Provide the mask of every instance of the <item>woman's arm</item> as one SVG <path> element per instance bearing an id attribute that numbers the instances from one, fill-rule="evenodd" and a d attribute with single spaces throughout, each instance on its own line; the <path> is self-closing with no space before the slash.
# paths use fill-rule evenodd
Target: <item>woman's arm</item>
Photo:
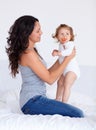
<path id="1" fill-rule="evenodd" d="M 61 63 L 63 64 L 59 64 L 58 60 L 48 69 L 46 68 L 38 57 L 34 52 L 31 52 L 27 54 L 24 54 L 23 58 L 22 58 L 25 66 L 29 66 L 43 81 L 49 83 L 47 84 L 51 84 L 54 83 L 57 79 L 62 73 L 65 68 L 70 61 L 75 55 L 75 51 L 73 51 L 71 55 L 65 58 L 65 60 Z"/>

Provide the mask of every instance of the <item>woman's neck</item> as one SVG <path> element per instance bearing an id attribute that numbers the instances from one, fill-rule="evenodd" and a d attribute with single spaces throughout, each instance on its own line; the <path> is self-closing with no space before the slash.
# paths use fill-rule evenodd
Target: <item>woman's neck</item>
<path id="1" fill-rule="evenodd" d="M 29 48 L 29 47 L 25 50 L 34 50 L 34 47 L 32 48 L 33 47 Z"/>
<path id="2" fill-rule="evenodd" d="M 35 43 L 33 42 L 29 39 L 29 44 L 27 50 L 33 50 L 34 48 Z"/>

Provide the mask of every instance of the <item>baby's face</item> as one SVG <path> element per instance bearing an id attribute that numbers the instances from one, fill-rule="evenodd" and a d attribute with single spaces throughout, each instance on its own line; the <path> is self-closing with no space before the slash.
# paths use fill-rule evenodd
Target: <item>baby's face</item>
<path id="1" fill-rule="evenodd" d="M 59 41 L 63 44 L 69 41 L 70 41 L 71 37 L 70 30 L 69 30 L 66 28 L 63 27 L 59 30 L 58 35 L 58 41 Z"/>

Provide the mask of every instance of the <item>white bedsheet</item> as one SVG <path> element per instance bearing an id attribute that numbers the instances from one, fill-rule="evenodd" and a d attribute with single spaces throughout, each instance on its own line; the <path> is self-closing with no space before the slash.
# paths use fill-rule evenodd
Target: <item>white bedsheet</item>
<path id="1" fill-rule="evenodd" d="M 7 113 L 3 112 L 5 113 L 0 114 L 0 130 L 71 130 L 69 129 L 74 130 L 96 130 L 96 126 L 95 119 L 93 122 L 92 119 L 88 117 L 83 119 L 79 118 L 75 118 L 63 117 L 59 115 L 55 115 L 51 116 L 47 115 L 46 116 L 40 115 L 36 116 L 38 115 L 30 116 L 32 115 L 27 115 L 26 117 L 26 115 L 11 113 Z"/>
<path id="2" fill-rule="evenodd" d="M 69 102 L 74 105 L 79 107 L 79 108 L 83 109 L 84 113 L 85 113 L 85 117 L 83 118 L 74 118 L 66 117 L 59 115 L 43 115 L 25 115 L 20 111 L 19 104 L 19 94 L 18 90 L 13 90 L 9 91 L 0 93 L 0 130 L 96 130 L 96 105 L 95 100 L 94 100 L 90 97 L 76 93 L 74 93 L 72 94 L 70 99 Z"/>

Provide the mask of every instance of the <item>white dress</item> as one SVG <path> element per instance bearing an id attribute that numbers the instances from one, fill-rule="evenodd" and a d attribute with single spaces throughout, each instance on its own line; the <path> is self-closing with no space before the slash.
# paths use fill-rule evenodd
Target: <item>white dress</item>
<path id="1" fill-rule="evenodd" d="M 63 59 L 64 61 L 65 56 L 69 56 L 72 52 L 73 49 L 75 45 L 74 42 L 71 41 L 63 44 L 60 43 L 59 46 L 59 51 L 61 51 L 62 56 L 59 56 L 59 63 L 62 63 Z M 76 60 L 76 57 L 74 57 L 69 63 L 65 69 L 64 70 L 63 75 L 65 76 L 66 73 L 70 71 L 74 72 L 77 76 L 77 80 L 80 76 L 80 69 Z"/>

